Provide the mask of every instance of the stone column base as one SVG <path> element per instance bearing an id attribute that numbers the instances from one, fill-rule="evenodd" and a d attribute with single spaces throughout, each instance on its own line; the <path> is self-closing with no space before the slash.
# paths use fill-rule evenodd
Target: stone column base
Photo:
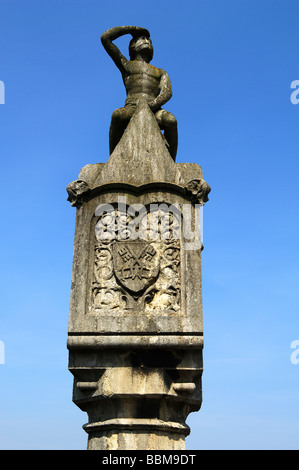
<path id="1" fill-rule="evenodd" d="M 167 422 L 157 419 L 112 419 L 104 422 L 88 424 L 82 427 L 89 434 L 88 441 L 88 450 L 120 450 L 124 449 L 139 450 L 185 450 L 185 438 L 190 431 L 188 426 L 177 423 Z"/>

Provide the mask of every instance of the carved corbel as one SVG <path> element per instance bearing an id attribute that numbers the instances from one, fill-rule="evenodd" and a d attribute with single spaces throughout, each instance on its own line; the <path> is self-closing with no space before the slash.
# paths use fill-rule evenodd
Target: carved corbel
<path id="1" fill-rule="evenodd" d="M 190 180 L 186 185 L 185 187 L 186 191 L 190 196 L 191 194 L 191 200 L 193 203 L 197 203 L 203 205 L 209 200 L 208 195 L 210 193 L 211 189 L 207 182 L 202 179 L 193 179 L 195 180 Z"/>
<path id="2" fill-rule="evenodd" d="M 85 181 L 81 180 L 75 180 L 68 185 L 66 189 L 68 193 L 69 196 L 67 200 L 70 202 L 71 206 L 76 207 L 80 207 L 82 204 L 86 195 L 90 190 L 89 186 L 88 185 Z"/>

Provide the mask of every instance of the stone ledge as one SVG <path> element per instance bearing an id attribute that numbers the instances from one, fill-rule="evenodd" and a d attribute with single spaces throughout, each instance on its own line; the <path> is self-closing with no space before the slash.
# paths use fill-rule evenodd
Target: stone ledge
<path id="1" fill-rule="evenodd" d="M 101 422 L 97 422 L 86 424 L 82 428 L 88 433 L 92 433 L 97 431 L 101 431 L 112 430 L 116 432 L 127 430 L 128 431 L 163 431 L 169 433 L 176 433 L 182 434 L 186 436 L 190 434 L 190 430 L 189 426 L 174 422 L 165 421 L 158 419 L 118 418 Z"/>
<path id="2" fill-rule="evenodd" d="M 134 348 L 163 348 L 161 349 L 169 348 L 192 349 L 203 349 L 203 335 L 147 335 L 140 336 L 130 335 L 84 335 L 80 335 L 68 336 L 67 343 L 68 349 L 106 349 L 127 348 L 125 349 Z"/>

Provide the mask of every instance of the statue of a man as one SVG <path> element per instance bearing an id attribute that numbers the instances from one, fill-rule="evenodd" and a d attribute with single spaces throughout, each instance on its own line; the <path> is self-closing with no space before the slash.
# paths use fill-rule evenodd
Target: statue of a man
<path id="1" fill-rule="evenodd" d="M 115 110 L 112 115 L 109 136 L 110 153 L 112 153 L 115 147 L 119 141 L 133 114 L 139 99 L 145 98 L 150 108 L 154 114 L 161 129 L 164 130 L 164 136 L 168 144 L 171 156 L 175 160 L 178 142 L 176 118 L 169 112 L 161 108 L 172 97 L 172 92 L 171 83 L 168 75 L 163 69 L 157 68 L 149 64 L 153 56 L 153 48 L 149 31 L 144 28 L 133 26 L 121 26 L 112 28 L 102 34 L 101 39 L 103 46 L 121 72 L 127 95 L 124 107 Z M 129 50 L 130 60 L 123 56 L 119 49 L 112 41 L 125 34 L 131 34 L 132 38 L 129 45 Z"/>

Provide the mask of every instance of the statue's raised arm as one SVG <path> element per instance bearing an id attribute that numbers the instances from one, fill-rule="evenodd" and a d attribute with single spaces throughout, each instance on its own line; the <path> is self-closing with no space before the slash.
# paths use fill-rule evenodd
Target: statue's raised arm
<path id="1" fill-rule="evenodd" d="M 120 51 L 118 48 L 112 41 L 122 36 L 127 34 L 131 34 L 133 38 L 144 36 L 148 38 L 151 36 L 148 30 L 144 28 L 135 26 L 118 26 L 110 29 L 104 32 L 101 36 L 101 40 L 104 47 L 106 51 L 115 63 L 118 68 L 123 72 L 125 65 L 128 60 Z"/>

